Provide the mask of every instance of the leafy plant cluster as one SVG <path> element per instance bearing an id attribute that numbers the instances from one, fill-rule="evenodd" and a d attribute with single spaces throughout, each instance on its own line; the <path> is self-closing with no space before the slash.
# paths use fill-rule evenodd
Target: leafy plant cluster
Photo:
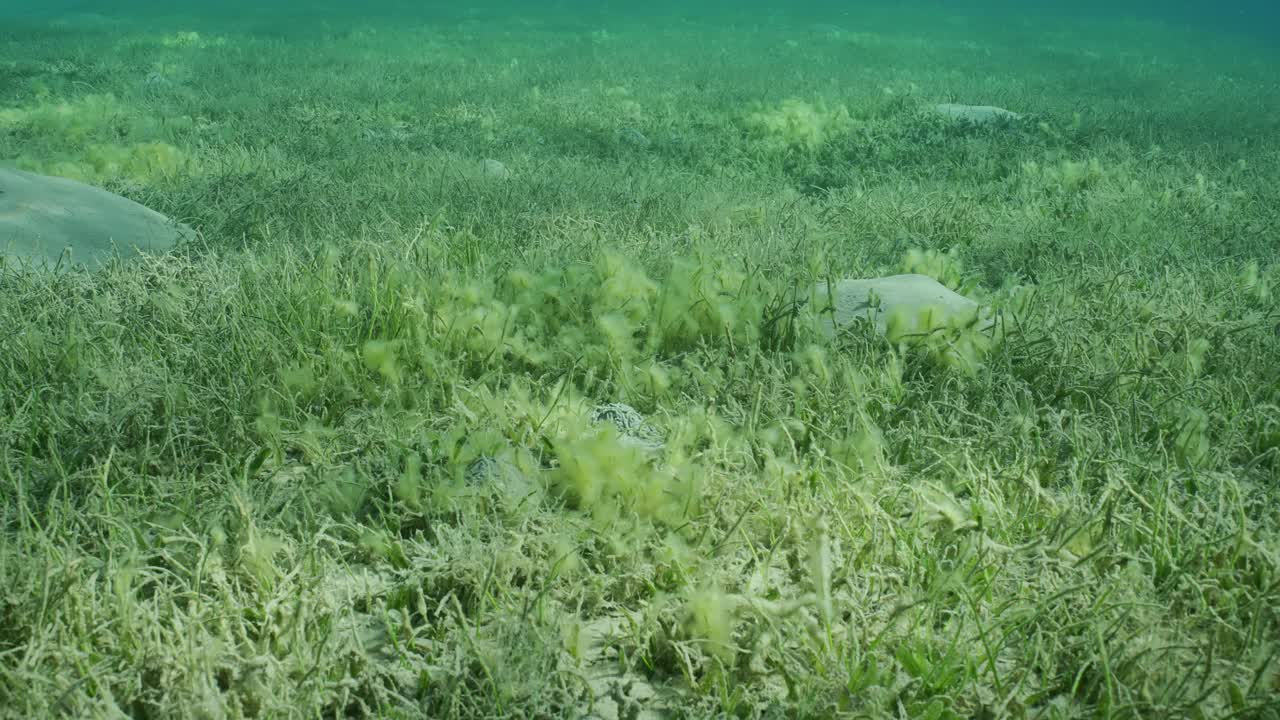
<path id="1" fill-rule="evenodd" d="M 151 184 L 162 183 L 189 174 L 195 167 L 189 154 L 163 139 L 182 132 L 181 122 L 171 123 L 162 128 L 160 124 L 146 119 L 136 109 L 128 107 L 111 94 L 89 94 L 71 101 L 56 101 L 49 97 L 40 98 L 34 105 L 0 110 L 0 131 L 23 152 L 14 159 L 19 168 L 98 184 L 115 181 Z"/>

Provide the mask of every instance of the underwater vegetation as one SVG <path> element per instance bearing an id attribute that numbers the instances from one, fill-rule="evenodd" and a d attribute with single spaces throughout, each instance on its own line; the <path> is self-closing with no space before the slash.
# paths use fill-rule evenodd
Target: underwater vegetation
<path id="1" fill-rule="evenodd" d="M 849 130 L 852 124 L 847 109 L 842 106 L 829 109 L 823 103 L 816 106 L 796 98 L 788 98 L 775 108 L 762 109 L 748 114 L 744 121 L 746 126 L 763 138 L 765 146 L 777 150 L 811 152 L 818 150 L 830 140 Z"/>
<path id="2" fill-rule="evenodd" d="M 0 272 L 0 717 L 485 717 L 654 718 L 1279 717 L 1280 671 L 1280 243 L 1280 108 L 1270 51 L 1205 33 L 1189 43 L 1175 28 L 1087 20 L 1017 27 L 869 11 L 858 23 L 664 24 L 525 16 L 354 22 L 168 19 L 0 28 L 0 155 L 5 164 L 102 185 L 199 229 L 199 241 L 94 272 Z M 817 288 L 894 275 L 914 275 L 966 302 L 921 304 L 827 332 L 834 315 Z M 990 125 L 957 122 L 931 107 L 960 102 L 1006 106 L 1025 117 Z"/>
<path id="3" fill-rule="evenodd" d="M 127 107 L 114 96 L 90 94 L 68 101 L 56 101 L 44 98 L 29 106 L 0 110 L 0 130 L 11 136 L 26 151 L 13 159 L 13 164 L 21 169 L 89 182 L 124 180 L 140 183 L 155 183 L 193 170 L 191 158 L 176 146 L 158 139 L 181 132 L 182 119 L 166 122 L 164 129 L 140 111 Z"/>

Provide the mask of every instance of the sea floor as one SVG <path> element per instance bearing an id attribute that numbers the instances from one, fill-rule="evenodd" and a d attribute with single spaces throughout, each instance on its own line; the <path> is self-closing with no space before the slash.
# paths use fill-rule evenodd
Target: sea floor
<path id="1" fill-rule="evenodd" d="M 0 712 L 4 717 L 791 717 L 1280 717 L 1280 304 L 1280 98 L 1276 50 L 1250 40 L 1148 21 L 867 11 L 859 16 L 585 16 L 529 10 L 412 16 L 130 17 L 83 13 L 0 24 L 0 163 L 101 186 L 190 225 L 201 237 L 170 252 L 89 272 L 0 269 Z M 984 306 L 993 324 L 928 311 L 824 333 L 824 282 L 918 273 Z M 938 111 L 939 103 L 996 107 L 1018 115 L 973 124 Z"/>

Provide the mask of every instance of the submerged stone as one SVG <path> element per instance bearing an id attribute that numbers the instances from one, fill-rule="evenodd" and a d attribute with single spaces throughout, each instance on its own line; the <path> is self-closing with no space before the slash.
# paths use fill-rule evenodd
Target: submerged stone
<path id="1" fill-rule="evenodd" d="M 934 106 L 936 111 L 951 119 L 978 125 L 983 125 L 1003 121 L 1014 121 L 1022 119 L 1022 115 L 999 107 L 942 103 Z"/>
<path id="2" fill-rule="evenodd" d="M 59 263 L 96 269 L 117 253 L 123 258 L 136 257 L 143 253 L 162 253 L 180 241 L 195 237 L 192 229 L 138 203 L 96 187 L 65 178 L 53 177 L 0 167 L 0 257 L 31 267 L 52 268 Z"/>
<path id="3" fill-rule="evenodd" d="M 464 482 L 470 492 L 476 493 L 498 504 L 494 507 L 512 508 L 524 502 L 532 502 L 536 504 L 540 495 L 540 487 L 532 475 L 528 474 L 515 462 L 505 457 L 486 455 L 475 459 L 464 469 L 463 476 Z"/>
<path id="4" fill-rule="evenodd" d="M 467 484 L 474 485 L 507 485 L 520 484 L 524 482 L 524 477 L 519 468 L 512 462 L 492 456 L 486 455 L 477 458 L 468 465 L 464 471 L 464 479 Z"/>
<path id="5" fill-rule="evenodd" d="M 513 173 L 505 164 L 498 160 L 489 158 L 485 159 L 481 162 L 481 171 L 484 176 L 489 178 L 503 180 L 511 178 Z"/>
<path id="6" fill-rule="evenodd" d="M 808 28 L 811 33 L 824 36 L 833 37 L 839 37 L 848 34 L 846 30 L 840 26 L 829 23 L 812 23 Z"/>
<path id="7" fill-rule="evenodd" d="M 824 282 L 815 287 L 815 309 L 819 312 L 823 329 L 830 335 L 861 318 L 872 321 L 881 335 L 886 332 L 889 317 L 896 312 L 914 313 L 932 308 L 947 314 L 977 314 L 980 318 L 980 327 L 984 329 L 993 325 L 991 318 L 982 315 L 979 303 L 955 292 L 928 276 L 917 274 L 905 274 L 879 278 L 839 280 L 832 287 Z"/>
<path id="8" fill-rule="evenodd" d="M 593 424 L 609 423 L 615 426 L 619 434 L 619 439 L 622 444 L 648 451 L 657 451 L 662 449 L 665 443 L 660 432 L 648 423 L 638 411 L 624 403 L 609 403 L 596 406 L 592 411 L 591 420 Z"/>
<path id="9" fill-rule="evenodd" d="M 649 138 L 635 128 L 630 126 L 621 128 L 618 132 L 618 137 L 621 142 L 626 145 L 637 148 L 645 148 L 649 146 L 650 142 Z"/>

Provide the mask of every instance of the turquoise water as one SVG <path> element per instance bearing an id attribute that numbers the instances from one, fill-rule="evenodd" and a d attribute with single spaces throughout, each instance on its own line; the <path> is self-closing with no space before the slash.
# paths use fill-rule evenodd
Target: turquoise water
<path id="1" fill-rule="evenodd" d="M 183 13 L 217 17 L 240 16 L 296 16 L 355 17 L 362 16 L 441 17 L 487 13 L 517 13 L 526 15 L 575 13 L 583 17 L 620 17 L 676 13 L 688 15 L 708 14 L 747 22 L 775 17 L 814 18 L 848 17 L 853 18 L 878 6 L 944 14 L 971 13 L 987 15 L 993 20 L 1031 15 L 1051 16 L 1138 17 L 1151 20 L 1233 29 L 1246 33 L 1273 36 L 1280 32 L 1280 4 L 1263 0 L 1221 3 L 1188 0 L 1108 2 L 1104 0 L 1078 0 L 1074 2 L 1024 2 L 1017 0 L 966 0 L 959 2 L 870 3 L 866 2 L 732 2 L 721 0 L 640 2 L 628 1 L 573 2 L 568 0 L 508 3 L 496 2 L 449 3 L 384 0 L 366 3 L 334 2 L 256 2 L 241 0 L 229 2 L 183 4 Z M 37 3 L 8 0 L 0 4 L 0 16 L 46 16 L 73 12 L 112 15 L 166 15 L 174 12 L 174 3 L 139 0 L 107 3 L 82 0 L 53 0 Z"/>

